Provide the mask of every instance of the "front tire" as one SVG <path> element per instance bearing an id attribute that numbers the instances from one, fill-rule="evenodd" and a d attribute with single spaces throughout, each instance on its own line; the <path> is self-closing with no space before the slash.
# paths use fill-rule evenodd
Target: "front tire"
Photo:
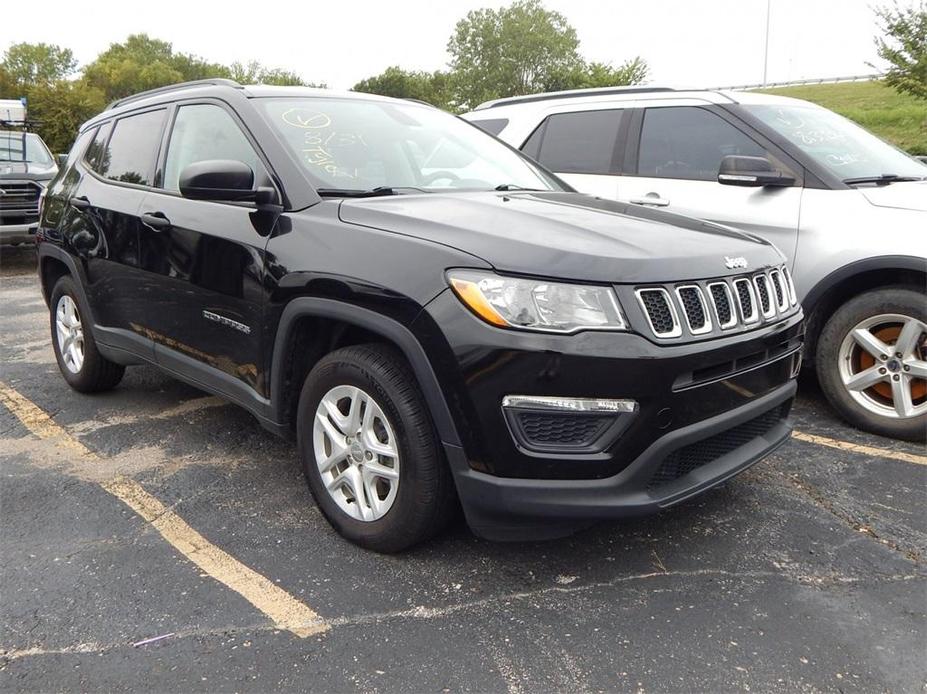
<path id="1" fill-rule="evenodd" d="M 889 287 L 868 292 L 850 300 L 840 307 L 826 323 L 818 340 L 816 355 L 817 375 L 823 391 L 833 406 L 842 417 L 858 428 L 884 436 L 913 441 L 924 441 L 927 433 L 927 307 L 923 293 L 905 287 Z"/>
<path id="2" fill-rule="evenodd" d="M 61 374 L 71 388 L 83 393 L 100 392 L 114 388 L 122 379 L 126 367 L 107 360 L 98 350 L 89 326 L 84 318 L 87 314 L 80 303 L 75 283 L 70 276 L 62 276 L 53 287 L 50 303 L 50 325 L 53 348 Z"/>
<path id="3" fill-rule="evenodd" d="M 296 422 L 299 453 L 306 479 L 323 515 L 342 536 L 359 545 L 382 553 L 400 552 L 431 537 L 444 528 L 455 507 L 452 480 L 426 406 L 409 367 L 396 351 L 383 345 L 372 344 L 342 348 L 322 358 L 307 376 L 300 397 Z"/>

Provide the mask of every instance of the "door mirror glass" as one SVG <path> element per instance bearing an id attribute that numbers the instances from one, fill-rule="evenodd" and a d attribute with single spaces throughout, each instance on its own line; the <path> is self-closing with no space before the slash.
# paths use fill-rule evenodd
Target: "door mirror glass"
<path id="1" fill-rule="evenodd" d="M 751 187 L 772 186 L 791 186 L 795 181 L 793 177 L 780 171 L 765 157 L 734 155 L 729 155 L 722 158 L 717 178 L 720 184 Z"/>
<path id="2" fill-rule="evenodd" d="M 273 194 L 273 189 L 254 187 L 254 172 L 248 164 L 233 160 L 206 160 L 191 164 L 182 171 L 179 178 L 179 188 L 183 197 L 191 199 L 233 202 L 249 201 L 258 202 L 267 202 L 268 189 Z"/>

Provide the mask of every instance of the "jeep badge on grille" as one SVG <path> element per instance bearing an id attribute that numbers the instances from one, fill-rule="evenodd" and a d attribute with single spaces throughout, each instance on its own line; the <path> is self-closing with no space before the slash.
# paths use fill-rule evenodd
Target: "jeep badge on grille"
<path id="1" fill-rule="evenodd" d="M 734 257 L 724 256 L 724 261 L 726 268 L 731 269 L 747 268 L 748 263 L 745 257 L 741 256 Z"/>

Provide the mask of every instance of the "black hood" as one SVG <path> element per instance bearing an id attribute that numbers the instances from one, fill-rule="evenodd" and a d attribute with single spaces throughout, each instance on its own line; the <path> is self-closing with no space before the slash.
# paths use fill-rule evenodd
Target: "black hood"
<path id="1" fill-rule="evenodd" d="M 35 180 L 40 181 L 51 180 L 56 174 L 58 170 L 56 164 L 42 164 L 34 162 L 12 161 L 0 160 L 0 179 Z"/>
<path id="2" fill-rule="evenodd" d="M 725 257 L 744 257 L 750 270 L 783 263 L 783 256 L 767 241 L 727 227 L 640 206 L 608 201 L 576 193 L 488 193 L 484 192 L 410 195 L 344 200 L 339 211 L 343 221 L 434 241 L 462 250 L 483 259 L 499 271 L 588 281 L 641 283 L 701 279 L 737 274 L 725 266 Z"/>

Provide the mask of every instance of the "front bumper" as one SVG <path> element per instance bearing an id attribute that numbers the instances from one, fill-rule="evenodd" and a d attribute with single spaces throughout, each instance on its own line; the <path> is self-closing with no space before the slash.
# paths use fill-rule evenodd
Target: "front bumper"
<path id="1" fill-rule="evenodd" d="M 651 514 L 675 505 L 720 484 L 758 462 L 788 440 L 792 428 L 786 417 L 796 391 L 796 382 L 792 380 L 770 393 L 734 410 L 671 432 L 659 438 L 619 474 L 603 479 L 579 480 L 548 480 L 503 478 L 472 470 L 461 448 L 445 446 L 469 524 L 476 534 L 491 540 L 539 540 L 564 536 L 600 520 Z M 696 449 L 700 442 L 714 447 L 731 432 L 750 432 L 751 424 L 765 419 L 769 421 L 769 426 L 756 426 L 753 430 L 759 435 L 734 437 L 735 446 L 713 459 L 670 481 L 654 484 L 664 464 L 676 452 Z"/>
<path id="2" fill-rule="evenodd" d="M 585 332 L 570 336 L 553 336 L 493 328 L 475 318 L 447 293 L 430 303 L 417 322 L 458 431 L 461 446 L 444 444 L 468 522 L 481 535 L 497 539 L 534 539 L 564 535 L 599 519 L 651 513 L 666 508 L 731 477 L 769 453 L 789 436 L 788 410 L 795 393 L 803 329 L 800 309 L 778 322 L 747 332 L 693 343 L 669 345 L 657 344 L 636 333 Z M 569 450 L 527 446 L 502 405 L 507 396 L 552 396 L 556 398 L 628 399 L 636 404 L 632 417 L 590 446 Z M 675 475 L 662 473 L 660 467 L 691 453 L 697 463 Z"/>

